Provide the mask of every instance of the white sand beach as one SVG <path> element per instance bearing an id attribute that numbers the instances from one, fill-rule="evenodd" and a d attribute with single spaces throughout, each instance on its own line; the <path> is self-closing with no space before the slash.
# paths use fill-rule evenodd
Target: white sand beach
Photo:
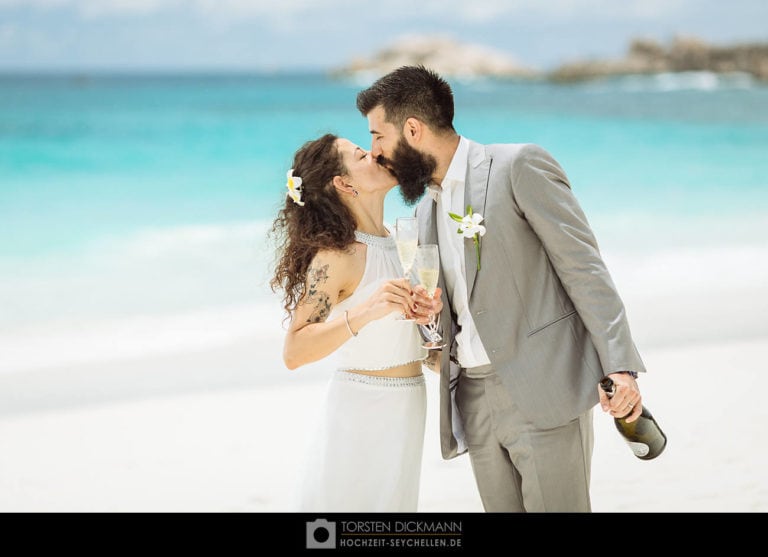
<path id="1" fill-rule="evenodd" d="M 187 393 L 141 393 L 112 398 L 108 392 L 82 394 L 89 400 L 78 403 L 67 370 L 51 369 L 23 382 L 4 375 L 3 392 L 21 385 L 27 392 L 45 389 L 50 395 L 34 411 L 9 413 L 0 418 L 0 512 L 81 511 L 235 512 L 290 511 L 290 498 L 308 425 L 323 398 L 324 381 L 308 380 L 296 373 L 280 385 L 196 389 Z M 764 430 L 768 412 L 759 395 L 768 389 L 768 378 L 763 367 L 755 366 L 768 353 L 768 339 L 646 351 L 646 364 L 654 371 L 641 379 L 648 405 L 669 437 L 668 450 L 654 462 L 636 460 L 613 428 L 612 419 L 595 409 L 596 446 L 594 455 L 592 487 L 594 511 L 768 511 L 768 452 Z M 439 457 L 436 410 L 437 376 L 428 374 L 429 415 L 423 465 L 420 511 L 482 512 L 467 456 L 445 462 Z M 95 367 L 77 378 L 83 386 L 99 372 L 128 376 L 131 370 L 164 368 L 166 381 L 175 376 L 180 384 L 189 383 L 189 377 L 221 356 L 221 349 L 188 357 L 141 359 L 108 369 Z M 256 373 L 259 350 L 252 345 L 228 346 L 229 360 L 222 359 L 218 372 L 235 377 L 246 360 Z M 51 394 L 56 392 L 67 393 L 69 407 Z"/>

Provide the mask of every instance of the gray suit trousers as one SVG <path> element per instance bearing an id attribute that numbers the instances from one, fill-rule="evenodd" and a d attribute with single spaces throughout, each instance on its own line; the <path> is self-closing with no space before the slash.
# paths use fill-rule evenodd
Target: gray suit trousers
<path id="1" fill-rule="evenodd" d="M 589 489 L 591 461 L 594 441 L 591 409 L 562 426 L 546 429 L 538 428 L 524 418 L 498 375 L 494 373 L 482 378 L 470 378 L 462 371 L 457 385 L 456 402 L 465 433 L 472 467 L 484 508 L 489 512 L 591 512 Z"/>

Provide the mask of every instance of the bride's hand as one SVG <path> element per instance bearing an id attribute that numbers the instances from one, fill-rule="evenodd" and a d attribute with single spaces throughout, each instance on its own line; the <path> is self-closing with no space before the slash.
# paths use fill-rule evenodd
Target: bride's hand
<path id="1" fill-rule="evenodd" d="M 411 285 L 407 279 L 402 278 L 400 279 L 394 279 L 383 283 L 370 297 L 367 301 L 367 312 L 370 319 L 375 320 L 385 316 L 395 311 L 405 314 L 407 318 L 415 318 L 412 309 L 414 303 L 414 299 L 411 294 Z"/>
<path id="2" fill-rule="evenodd" d="M 433 315 L 437 315 L 442 311 L 443 305 L 441 298 L 442 292 L 440 288 L 436 288 L 435 293 L 433 297 L 429 297 L 426 289 L 419 285 L 413 287 L 414 306 L 412 307 L 412 311 L 418 324 L 425 325 L 429 323 Z"/>

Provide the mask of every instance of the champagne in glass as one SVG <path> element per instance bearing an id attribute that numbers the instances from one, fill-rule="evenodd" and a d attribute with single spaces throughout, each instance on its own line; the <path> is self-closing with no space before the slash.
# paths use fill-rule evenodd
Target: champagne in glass
<path id="1" fill-rule="evenodd" d="M 406 278 L 408 277 L 412 269 L 417 250 L 418 234 L 417 219 L 414 217 L 401 217 L 396 219 L 395 233 L 396 244 L 399 258 Z"/>
<path id="2" fill-rule="evenodd" d="M 395 238 L 398 255 L 403 271 L 404 277 L 410 280 L 410 275 L 416 254 L 418 239 L 418 227 L 416 217 L 400 217 L 396 219 L 395 230 Z M 415 321 L 412 319 L 407 319 L 404 314 L 398 319 L 406 321 Z"/>
<path id="3" fill-rule="evenodd" d="M 433 244 L 421 245 L 417 247 L 416 262 L 417 273 L 419 280 L 419 284 L 426 289 L 430 297 L 434 296 L 437 286 L 439 275 L 439 255 L 438 246 Z M 422 345 L 425 349 L 438 349 L 443 347 L 442 338 L 438 331 L 439 323 L 433 315 L 429 324 L 426 325 L 430 341 Z"/>
<path id="4" fill-rule="evenodd" d="M 427 268 L 419 268 L 418 271 L 419 282 L 427 291 L 430 297 L 434 296 L 438 281 L 439 273 L 439 269 Z"/>

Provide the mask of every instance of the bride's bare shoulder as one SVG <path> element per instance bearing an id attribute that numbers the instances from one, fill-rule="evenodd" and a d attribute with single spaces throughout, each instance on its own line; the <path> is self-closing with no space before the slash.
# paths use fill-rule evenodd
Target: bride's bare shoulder
<path id="1" fill-rule="evenodd" d="M 317 263 L 321 263 L 341 271 L 354 268 L 359 265 L 360 261 L 365 262 L 366 248 L 365 244 L 355 242 L 343 250 L 327 249 L 323 249 L 319 250 L 313 259 L 313 266 Z"/>
<path id="2" fill-rule="evenodd" d="M 337 250 L 323 249 L 318 251 L 310 265 L 310 272 L 308 272 L 308 278 L 319 276 L 331 281 L 338 289 L 340 293 L 351 291 L 351 286 L 358 283 L 365 268 L 366 245 L 358 243 L 354 243 L 344 250 Z"/>

